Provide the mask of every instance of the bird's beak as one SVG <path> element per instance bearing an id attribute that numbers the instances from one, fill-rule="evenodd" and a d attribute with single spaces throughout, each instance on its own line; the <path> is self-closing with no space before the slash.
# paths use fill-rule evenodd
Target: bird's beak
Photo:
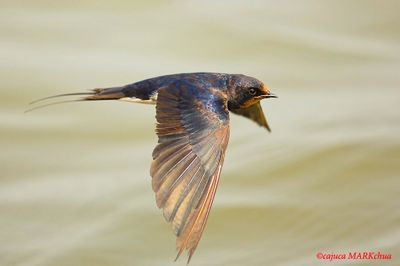
<path id="1" fill-rule="evenodd" d="M 268 94 L 259 96 L 261 98 L 259 99 L 272 98 L 277 98 L 279 97 L 275 94 L 271 93 Z"/>
<path id="2" fill-rule="evenodd" d="M 266 98 L 278 98 L 278 96 L 276 94 L 270 93 L 267 95 L 266 94 Z"/>

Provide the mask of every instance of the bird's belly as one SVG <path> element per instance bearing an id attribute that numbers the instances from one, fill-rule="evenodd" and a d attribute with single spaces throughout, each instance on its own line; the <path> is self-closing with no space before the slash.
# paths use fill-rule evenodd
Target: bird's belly
<path id="1" fill-rule="evenodd" d="M 156 92 L 152 94 L 149 99 L 145 100 L 139 98 L 133 97 L 124 97 L 117 100 L 123 101 L 135 103 L 150 104 L 156 104 L 157 100 L 158 93 Z"/>

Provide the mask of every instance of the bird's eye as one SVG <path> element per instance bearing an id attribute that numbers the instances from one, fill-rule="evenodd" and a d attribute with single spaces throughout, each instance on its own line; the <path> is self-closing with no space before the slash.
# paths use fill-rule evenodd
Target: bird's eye
<path id="1" fill-rule="evenodd" d="M 253 96 L 256 95 L 257 91 L 257 89 L 255 88 L 249 88 L 249 94 Z"/>

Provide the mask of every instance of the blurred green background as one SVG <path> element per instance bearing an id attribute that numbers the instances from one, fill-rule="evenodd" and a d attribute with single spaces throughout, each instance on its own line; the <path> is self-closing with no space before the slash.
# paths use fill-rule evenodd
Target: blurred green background
<path id="1" fill-rule="evenodd" d="M 400 108 L 400 1 L 119 1 L 1 1 L 0 18 L 0 148 L 0 265 L 185 265 L 184 257 L 175 264 L 175 238 L 155 204 L 149 174 L 152 150 L 157 141 L 154 131 L 154 107 L 118 102 L 96 102 L 59 105 L 24 114 L 31 100 L 54 94 L 81 91 L 97 87 L 117 86 L 164 74 L 200 71 L 242 73 L 262 79 L 280 98 L 263 101 L 263 106 L 272 129 L 271 135 L 250 121 L 231 115 L 231 136 L 221 180 L 209 221 L 191 265 L 321 265 L 329 262 L 316 260 L 316 252 L 337 253 L 372 251 L 392 254 L 392 261 L 352 261 L 356 264 L 400 265 Z M 329 264 L 346 264 L 350 261 L 337 261 Z"/>

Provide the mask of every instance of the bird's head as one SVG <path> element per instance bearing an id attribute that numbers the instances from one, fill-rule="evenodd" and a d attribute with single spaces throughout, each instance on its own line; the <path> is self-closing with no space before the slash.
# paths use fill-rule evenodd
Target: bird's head
<path id="1" fill-rule="evenodd" d="M 267 98 L 277 98 L 277 96 L 271 93 L 266 85 L 257 79 L 244 75 L 238 74 L 234 74 L 229 77 L 227 85 L 228 89 L 228 106 L 232 109 L 238 109 L 250 107 L 252 105 L 257 103 L 261 100 Z"/>

